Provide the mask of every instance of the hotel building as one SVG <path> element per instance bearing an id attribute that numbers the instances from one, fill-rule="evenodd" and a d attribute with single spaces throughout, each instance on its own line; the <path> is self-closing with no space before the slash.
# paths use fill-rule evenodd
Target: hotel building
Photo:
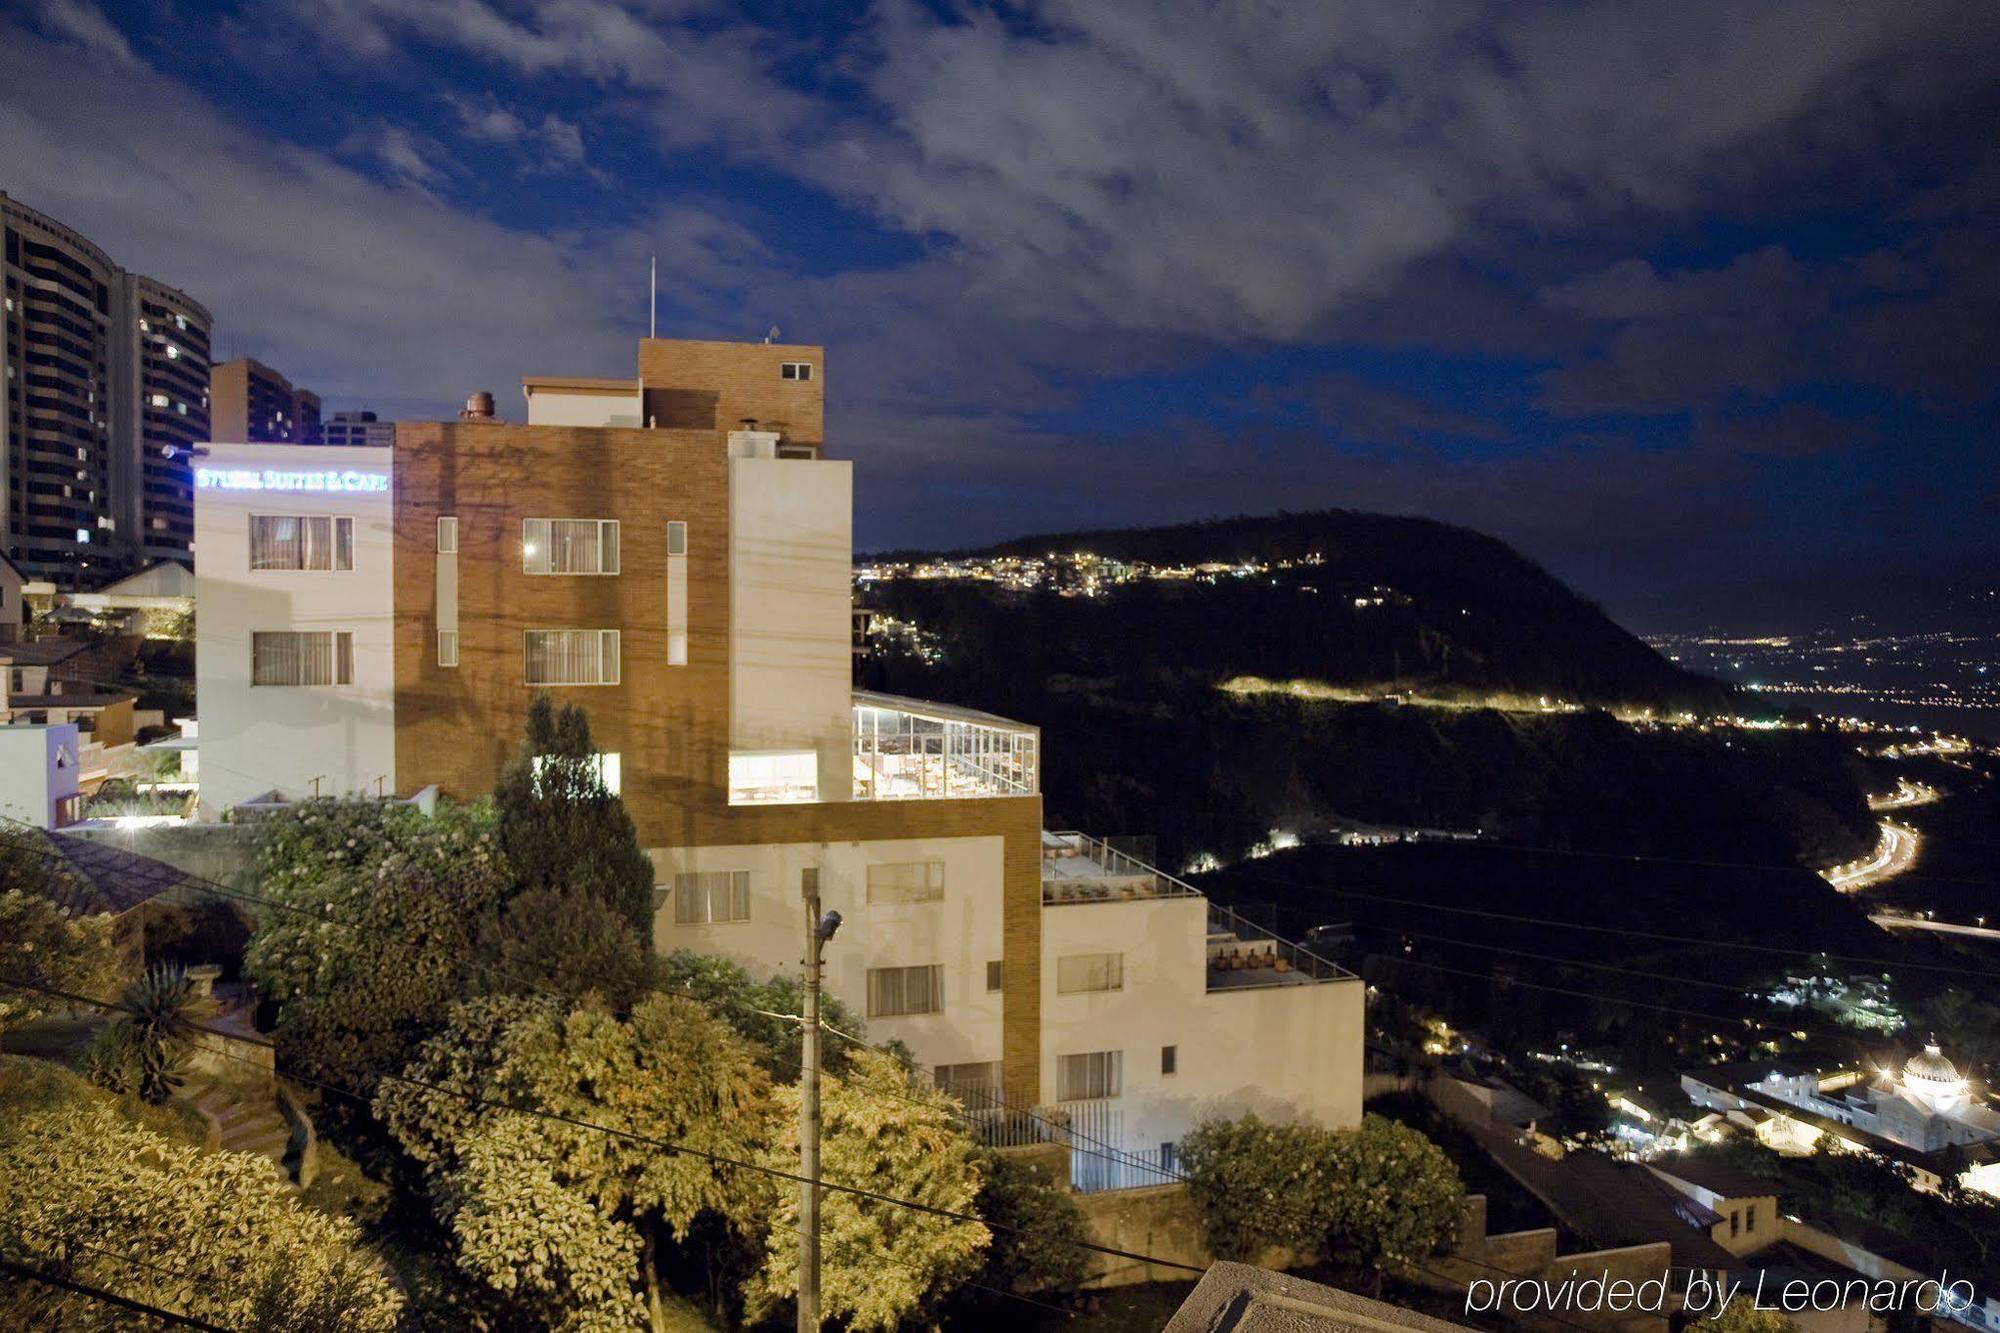
<path id="1" fill-rule="evenodd" d="M 656 947 L 728 955 L 760 974 L 797 967 L 804 930 L 801 877 L 816 870 L 823 905 L 846 919 L 827 952 L 828 988 L 975 1105 L 1050 1108 L 1096 1150 L 1072 1154 L 1081 1184 L 1143 1181 L 1201 1117 L 1248 1112 L 1350 1125 L 1360 1118 L 1362 985 L 1350 975 L 1233 917 L 1188 886 L 1083 834 L 1043 832 L 1039 779 L 1043 738 L 1035 728 L 966 708 L 858 692 L 851 686 L 852 463 L 822 456 L 824 352 L 813 346 L 643 340 L 634 379 L 526 379 L 527 422 L 398 423 L 391 447 L 212 445 L 197 470 L 197 619 L 202 811 L 213 818 L 242 802 L 349 793 L 477 797 L 494 789 L 538 689 L 580 704 L 657 873 Z"/>

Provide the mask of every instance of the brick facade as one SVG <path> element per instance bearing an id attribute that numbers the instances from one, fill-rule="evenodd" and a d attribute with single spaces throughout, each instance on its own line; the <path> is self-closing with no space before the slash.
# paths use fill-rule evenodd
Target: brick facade
<path id="1" fill-rule="evenodd" d="M 759 429 L 777 431 L 790 441 L 814 445 L 824 443 L 823 406 L 824 352 L 819 346 L 649 339 L 639 342 L 639 375 L 643 385 L 645 419 L 662 429 L 702 429 L 726 431 L 739 429 L 744 418 L 755 418 Z M 781 366 L 788 362 L 804 362 L 813 366 L 812 379 L 804 381 L 782 379 Z"/>
<path id="2" fill-rule="evenodd" d="M 1003 1077 L 1011 1097 L 1030 1105 L 1038 1099 L 1040 1070 L 1040 801 L 1039 797 L 737 806 L 727 804 L 729 733 L 729 516 L 726 430 L 581 428 L 471 422 L 399 424 L 394 457 L 394 695 L 397 786 L 406 793 L 434 783 L 448 796 L 467 800 L 490 792 L 519 742 L 533 691 L 525 683 L 524 631 L 542 628 L 618 629 L 622 635 L 619 685 L 552 687 L 555 698 L 585 707 L 597 746 L 621 755 L 622 793 L 644 847 L 654 848 L 987 836 L 1003 837 Z M 529 517 L 617 519 L 621 524 L 618 576 L 545 576 L 523 572 L 522 520 Z M 666 524 L 688 522 L 688 664 L 666 666 Z M 458 667 L 437 665 L 436 520 L 457 517 Z M 770 361 L 817 358 L 817 349 L 749 346 Z M 751 389 L 724 386 L 722 401 L 751 402 Z M 816 378 L 811 428 L 818 430 Z"/>

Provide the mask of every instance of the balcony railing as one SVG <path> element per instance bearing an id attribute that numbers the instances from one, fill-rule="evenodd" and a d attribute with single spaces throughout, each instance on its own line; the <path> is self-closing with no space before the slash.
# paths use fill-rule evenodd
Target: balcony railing
<path id="1" fill-rule="evenodd" d="M 1207 909 L 1207 989 L 1212 992 L 1354 979 L 1354 974 L 1312 951 L 1210 900 L 1193 886 L 1097 838 L 1073 831 L 1043 832 L 1043 904 L 1049 906 L 1176 898 L 1204 899 Z"/>
<path id="2" fill-rule="evenodd" d="M 856 691 L 853 698 L 853 800 L 939 799 L 1034 795 L 1039 791 L 1039 733 L 1036 728 L 972 710 L 900 697 Z"/>
<path id="3" fill-rule="evenodd" d="M 1098 838 L 1072 831 L 1042 833 L 1043 901 L 1048 905 L 1170 897 L 1201 897 L 1198 890 Z"/>

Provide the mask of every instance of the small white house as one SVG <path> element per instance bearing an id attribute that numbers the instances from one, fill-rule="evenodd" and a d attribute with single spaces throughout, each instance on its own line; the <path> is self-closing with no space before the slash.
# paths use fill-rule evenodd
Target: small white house
<path id="1" fill-rule="evenodd" d="M 0 728 L 0 815 L 44 829 L 60 828 L 78 820 L 83 799 L 80 789 L 82 771 L 79 729 L 74 723 L 52 724 L 17 724 Z"/>

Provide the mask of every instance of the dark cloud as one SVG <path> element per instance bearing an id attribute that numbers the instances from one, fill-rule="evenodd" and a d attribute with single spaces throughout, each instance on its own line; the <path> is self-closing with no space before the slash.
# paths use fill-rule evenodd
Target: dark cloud
<path id="1" fill-rule="evenodd" d="M 1829 537 L 1805 507 L 1908 503 L 1866 470 L 1879 457 L 1935 469 L 1991 438 L 2000 260 L 1992 243 L 2000 9 L 1980 3 L 1580 5 L 1563 0 L 1213 7 L 1193 0 L 938 7 L 879 0 L 852 29 L 759 27 L 707 0 L 295 0 L 236 9 L 218 31 L 262 65 L 304 51 L 359 92 L 317 142 L 252 131 L 164 73 L 163 38 L 131 41 L 85 0 L 43 0 L 29 33 L 0 26 L 0 186 L 85 229 L 129 263 L 194 290 L 222 314 L 226 346 L 267 356 L 333 393 L 416 414 L 448 410 L 468 387 L 507 388 L 523 371 L 611 374 L 629 367 L 647 255 L 660 251 L 665 332 L 755 338 L 768 326 L 829 346 L 836 451 L 859 459 L 863 541 L 950 541 L 1099 522 L 1334 503 L 1427 513 L 1493 528 L 1599 592 L 1683 582 Z M 894 240 L 889 259 L 804 258 L 823 223 Z M 1943 496 L 1935 541 L 1963 545 L 1978 486 Z M 1210 397 L 1158 387 L 1247 362 L 1274 366 L 1262 387 L 1219 374 Z M 615 166 L 605 142 L 638 126 L 647 142 Z M 590 188 L 606 215 L 581 217 L 566 188 Z M 1398 372 L 1302 370 L 1395 362 Z M 503 190 L 466 164 L 501 163 Z"/>

